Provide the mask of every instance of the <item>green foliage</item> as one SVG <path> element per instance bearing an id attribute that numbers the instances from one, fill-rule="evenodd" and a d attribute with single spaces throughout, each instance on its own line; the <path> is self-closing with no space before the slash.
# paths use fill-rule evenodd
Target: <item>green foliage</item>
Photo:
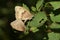
<path id="1" fill-rule="evenodd" d="M 27 9 L 28 10 L 29 10 L 28 6 L 24 4 L 23 3 L 23 7 Z"/>
<path id="2" fill-rule="evenodd" d="M 32 11 L 36 11 L 36 8 L 32 6 L 32 8 L 31 6 Z"/>
<path id="3" fill-rule="evenodd" d="M 41 8 L 43 5 L 44 0 L 38 0 L 36 4 L 36 7 L 37 11 L 41 10 Z"/>
<path id="4" fill-rule="evenodd" d="M 46 16 L 44 12 L 39 12 L 36 14 L 35 15 L 31 22 L 30 21 L 30 26 L 35 27 L 43 26 L 41 24 L 43 20 L 45 22 L 47 20 Z"/>
<path id="5" fill-rule="evenodd" d="M 36 28 L 40 27 L 46 22 L 47 18 L 45 12 L 37 12 L 32 20 L 32 21 L 27 22 L 29 23 L 28 26 L 29 26 L 31 31 L 33 32 L 37 32 L 39 30 Z"/>
<path id="6" fill-rule="evenodd" d="M 51 29 L 54 29 L 55 28 L 56 29 L 56 28 L 60 28 L 60 24 L 57 24 L 56 22 L 60 22 L 60 14 L 59 15 L 54 16 L 55 14 L 52 12 L 53 11 L 59 8 L 59 7 L 57 3 L 59 3 L 59 2 L 49 2 L 49 3 L 46 3 L 44 9 L 46 8 L 47 9 L 48 8 L 48 10 L 39 11 L 42 9 L 43 6 L 43 0 L 38 0 L 36 4 L 36 8 L 35 7 L 31 7 L 32 11 L 35 12 L 34 18 L 33 17 L 31 21 L 28 21 L 27 25 L 29 26 L 25 28 L 29 28 L 28 30 L 32 31 L 34 33 L 38 32 L 40 29 L 37 29 L 45 25 L 47 25 L 45 26 L 47 28 L 51 28 Z M 48 37 L 50 38 L 48 40 L 59 40 L 59 38 L 57 38 L 57 37 L 59 37 L 59 35 L 55 33 L 48 33 Z M 50 8 L 53 6 L 54 10 Z M 50 6 L 48 5 L 49 3 L 51 4 Z M 47 11 L 51 9 L 52 11 Z M 48 16 L 50 16 L 50 20 Z M 53 37 L 54 36 L 56 35 L 56 37 Z M 54 23 L 51 23 L 51 21 Z M 56 39 L 53 39 L 56 38 Z M 48 13 L 50 13 L 48 14 Z M 45 24 L 45 23 L 47 23 Z M 56 5 L 55 4 L 56 4 Z M 51 5 L 52 5 L 52 6 Z M 57 5 L 57 6 L 56 6 Z M 51 6 L 51 7 L 50 7 Z M 46 7 L 47 7 L 47 8 Z M 47 27 L 46 26 L 47 26 Z M 30 27 L 30 28 L 29 27 Z M 51 38 L 52 37 L 52 38 Z M 44 39 L 44 38 L 43 39 Z"/>
<path id="7" fill-rule="evenodd" d="M 50 26 L 50 28 L 60 28 L 60 24 L 54 23 L 53 22 Z"/>
<path id="8" fill-rule="evenodd" d="M 0 12 L 0 17 L 1 19 L 0 19 L 0 38 L 2 36 L 2 38 L 3 40 L 8 40 L 11 39 L 11 40 L 16 40 L 17 39 L 17 40 L 60 40 L 60 32 L 56 33 L 54 32 L 55 30 L 53 31 L 53 29 L 59 29 L 60 30 L 60 11 L 58 15 L 55 15 L 55 13 L 57 14 L 57 11 L 58 11 L 57 9 L 60 9 L 60 1 L 50 1 L 49 3 L 48 1 L 45 0 L 29 0 L 30 4 L 28 3 L 28 0 L 25 0 L 25 1 L 21 0 L 22 2 L 18 1 L 18 3 L 16 2 L 15 1 L 13 2 L 11 1 L 12 3 L 10 3 L 10 1 L 8 2 L 8 4 L 5 4 L 10 6 L 6 6 L 6 7 L 0 7 L 0 10 L 1 12 Z M 12 29 L 9 23 L 14 20 L 15 18 L 14 18 L 14 12 L 13 9 L 15 9 L 13 7 L 17 5 L 21 5 L 28 10 L 35 16 L 31 20 L 29 20 L 26 22 L 26 29 L 25 32 L 21 32 L 14 29 Z M 5 21 L 5 18 L 6 18 L 6 21 Z M 53 12 L 56 11 L 55 13 Z M 7 21 L 9 22 L 7 23 Z M 50 29 L 52 29 L 51 31 Z M 10 35 L 12 35 L 11 37 Z M 8 38 L 9 36 L 10 38 Z M 32 3 L 34 3 L 32 4 Z M 30 5 L 31 4 L 31 6 Z M 55 8 L 53 9 L 53 8 Z M 15 2 L 15 3 L 14 2 Z M 22 2 L 23 2 L 23 3 Z M 25 3 L 24 2 L 25 2 Z M 28 3 L 28 4 L 27 3 Z M 9 4 L 10 4 L 10 5 Z M 34 4 L 34 5 L 33 5 Z M 5 6 L 5 5 L 4 5 Z M 28 6 L 27 6 L 28 5 Z M 56 11 L 57 10 L 57 11 Z M 9 26 L 8 25 L 9 25 Z M 15 32 L 14 32 L 15 31 Z M 52 31 L 53 31 L 53 32 Z"/>
<path id="9" fill-rule="evenodd" d="M 49 2 L 54 8 L 54 10 L 58 9 L 59 8 L 60 8 L 59 4 L 60 6 L 60 1 L 52 1 L 54 2 Z"/>
<path id="10" fill-rule="evenodd" d="M 51 32 L 53 33 L 48 33 L 48 34 L 49 39 L 47 40 L 60 40 L 60 34 L 58 33 Z"/>
<path id="11" fill-rule="evenodd" d="M 50 15 L 51 20 L 54 22 L 60 22 L 60 14 L 55 16 L 54 15 L 52 12 Z"/>

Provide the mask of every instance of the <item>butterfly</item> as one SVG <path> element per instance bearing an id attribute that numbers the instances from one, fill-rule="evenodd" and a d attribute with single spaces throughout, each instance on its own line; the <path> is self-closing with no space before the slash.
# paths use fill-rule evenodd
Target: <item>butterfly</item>
<path id="1" fill-rule="evenodd" d="M 24 21 L 18 20 L 16 20 L 12 22 L 11 22 L 10 26 L 11 25 L 13 29 L 15 29 L 19 31 L 24 31 L 25 30 L 25 26 L 23 22 Z"/>
<path id="2" fill-rule="evenodd" d="M 32 19 L 33 15 L 31 14 L 29 10 L 25 9 L 25 8 L 20 6 L 16 6 L 15 9 L 15 15 L 16 19 L 20 19 L 25 21 L 26 22 L 28 20 Z"/>
<path id="3" fill-rule="evenodd" d="M 15 6 L 15 18 L 17 19 L 9 24 L 13 27 L 11 28 L 13 28 L 19 31 L 25 31 L 26 27 L 25 23 L 27 20 L 31 20 L 33 16 L 30 12 L 30 11 L 26 9 L 23 7 L 19 6 Z M 24 21 L 25 22 L 22 21 L 23 19 Z"/>

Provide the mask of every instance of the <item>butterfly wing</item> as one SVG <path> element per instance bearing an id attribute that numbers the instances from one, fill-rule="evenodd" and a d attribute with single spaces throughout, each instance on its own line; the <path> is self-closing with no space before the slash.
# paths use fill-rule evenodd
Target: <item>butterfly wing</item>
<path id="1" fill-rule="evenodd" d="M 27 10 L 24 8 L 20 6 L 16 6 L 15 9 L 15 13 L 16 11 L 15 15 L 16 19 L 17 19 L 26 20 L 24 21 L 32 19 L 33 15 Z"/>
<path id="2" fill-rule="evenodd" d="M 19 31 L 24 31 L 25 30 L 25 26 L 23 22 L 20 20 L 16 20 L 12 22 L 11 23 L 12 28 L 13 28 Z"/>
<path id="3" fill-rule="evenodd" d="M 24 9 L 20 6 L 16 6 L 15 9 L 15 15 L 16 19 L 21 19 L 22 18 L 22 14 L 24 11 Z"/>

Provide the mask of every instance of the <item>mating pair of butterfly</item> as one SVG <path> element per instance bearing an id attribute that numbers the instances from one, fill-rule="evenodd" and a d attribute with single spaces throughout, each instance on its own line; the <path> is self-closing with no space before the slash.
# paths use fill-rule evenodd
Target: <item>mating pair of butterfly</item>
<path id="1" fill-rule="evenodd" d="M 33 16 L 30 12 L 30 11 L 26 9 L 23 7 L 19 6 L 15 6 L 15 18 L 17 19 L 9 24 L 13 27 L 11 28 L 13 28 L 19 31 L 25 31 L 26 28 L 25 23 L 27 20 L 31 20 Z M 25 22 L 22 21 L 23 19 L 24 21 Z"/>

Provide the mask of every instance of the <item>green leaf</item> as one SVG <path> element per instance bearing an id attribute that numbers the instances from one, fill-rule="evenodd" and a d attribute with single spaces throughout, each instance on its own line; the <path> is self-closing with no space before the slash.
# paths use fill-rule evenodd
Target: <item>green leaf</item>
<path id="1" fill-rule="evenodd" d="M 41 26 L 47 19 L 47 18 L 44 12 L 38 12 L 34 17 L 32 21 L 31 21 L 29 25 L 33 27 Z M 41 22 L 41 23 L 38 22 L 42 21 Z"/>
<path id="2" fill-rule="evenodd" d="M 41 0 L 37 1 L 36 5 L 37 11 L 41 10 L 41 8 L 43 4 L 44 0 Z"/>
<path id="3" fill-rule="evenodd" d="M 32 8 L 31 6 L 32 11 L 36 11 L 36 8 L 32 6 Z"/>
<path id="4" fill-rule="evenodd" d="M 53 22 L 50 26 L 50 28 L 60 28 L 60 24 L 54 23 Z"/>
<path id="5" fill-rule="evenodd" d="M 35 33 L 36 32 L 40 30 L 36 28 L 38 27 L 31 27 L 30 30 Z"/>
<path id="6" fill-rule="evenodd" d="M 52 12 L 50 15 L 51 20 L 54 22 L 60 22 L 60 14 L 55 16 L 54 15 Z"/>
<path id="7" fill-rule="evenodd" d="M 54 8 L 55 11 L 57 9 L 60 8 L 60 1 L 52 1 L 54 2 L 49 2 Z"/>
<path id="8" fill-rule="evenodd" d="M 28 6 L 24 4 L 23 3 L 23 7 L 27 9 L 28 10 L 29 10 Z"/>
<path id="9" fill-rule="evenodd" d="M 47 18 L 44 12 L 38 12 L 34 17 L 30 23 L 29 21 L 29 25 L 32 29 L 32 27 L 37 29 L 37 28 L 41 26 L 46 22 Z"/>
<path id="10" fill-rule="evenodd" d="M 60 34 L 58 33 L 51 32 L 53 33 L 48 33 L 48 34 L 49 39 L 47 40 L 60 40 Z"/>

